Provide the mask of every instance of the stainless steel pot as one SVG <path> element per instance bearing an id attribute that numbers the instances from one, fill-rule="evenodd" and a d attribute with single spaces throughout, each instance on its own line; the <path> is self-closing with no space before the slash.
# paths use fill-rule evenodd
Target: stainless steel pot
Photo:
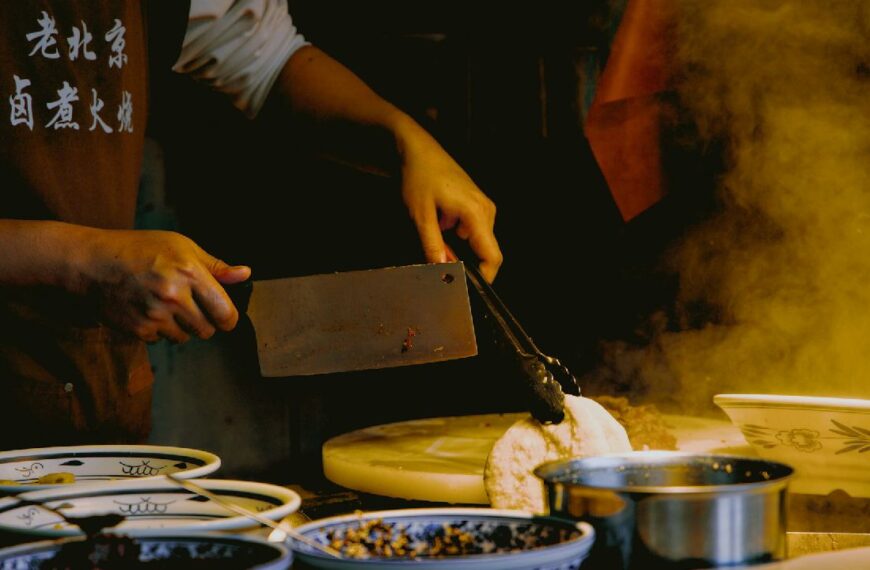
<path id="1" fill-rule="evenodd" d="M 674 568 L 703 568 L 778 560 L 785 556 L 786 488 L 793 469 L 784 464 L 748 458 L 653 451 L 565 460 L 540 465 L 535 472 L 545 483 L 551 515 L 590 522 L 596 528 L 597 540 L 587 565 L 593 568 L 623 569 Z"/>

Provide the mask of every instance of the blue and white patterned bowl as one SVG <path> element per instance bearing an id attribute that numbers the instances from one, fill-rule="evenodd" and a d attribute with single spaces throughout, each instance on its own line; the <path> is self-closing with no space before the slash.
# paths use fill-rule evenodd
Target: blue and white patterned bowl
<path id="1" fill-rule="evenodd" d="M 126 519 L 114 528 L 120 533 L 132 536 L 142 536 L 170 532 L 237 531 L 255 528 L 260 525 L 248 517 L 240 516 L 205 498 L 191 493 L 170 480 L 152 478 L 144 480 L 83 484 L 21 494 L 20 498 L 44 504 L 73 517 L 113 513 L 123 515 Z M 264 483 L 242 481 L 199 479 L 196 483 L 226 500 L 276 522 L 296 511 L 301 503 L 300 495 L 286 488 Z M 76 536 L 82 534 L 77 527 L 69 524 L 56 514 L 36 506 L 23 505 L 14 497 L 0 498 L 0 531 L 46 537 Z"/>
<path id="2" fill-rule="evenodd" d="M 140 537 L 135 539 L 140 548 L 139 560 L 144 563 L 142 568 L 154 568 L 159 561 L 171 560 L 180 566 L 186 561 L 197 561 L 220 562 L 223 568 L 230 566 L 240 569 L 261 570 L 286 570 L 292 562 L 291 552 L 282 545 L 272 544 L 258 538 L 202 534 L 166 534 L 158 536 Z M 35 569 L 54 557 L 64 544 L 81 541 L 83 538 L 70 538 L 60 540 L 36 542 L 0 550 L 0 569 Z M 135 570 L 136 566 L 132 565 L 129 570 Z"/>
<path id="3" fill-rule="evenodd" d="M 840 488 L 855 497 L 870 497 L 870 400 L 818 397 L 751 394 L 722 394 L 714 396 L 714 401 L 741 431 L 756 453 L 763 458 L 788 464 L 795 469 L 795 476 L 790 486 L 791 492 L 824 495 Z"/>
<path id="4" fill-rule="evenodd" d="M 89 446 L 75 446 L 36 448 L 0 452 L 0 480 L 13 480 L 16 484 L 0 484 L 0 493 L 11 494 L 62 486 L 35 483 L 39 478 L 48 474 L 62 472 L 72 473 L 75 477 L 76 484 L 96 481 L 136 479 L 163 475 L 170 473 L 182 478 L 192 478 L 203 477 L 217 470 L 221 464 L 220 458 L 209 452 L 193 449 L 165 446 L 143 445 L 93 445 Z"/>
<path id="5" fill-rule="evenodd" d="M 403 531 L 412 543 L 429 543 L 442 532 L 445 524 L 472 535 L 480 553 L 439 557 L 393 558 L 383 557 L 360 559 L 330 557 L 302 543 L 296 542 L 293 547 L 296 557 L 312 567 L 338 570 L 368 568 L 389 568 L 406 566 L 424 570 L 439 568 L 506 570 L 577 570 L 588 554 L 594 541 L 594 530 L 587 524 L 546 517 L 536 517 L 524 512 L 481 508 L 426 508 L 378 511 L 322 519 L 297 527 L 297 531 L 323 544 L 330 544 L 330 537 L 342 536 L 349 529 L 358 529 L 362 522 L 379 519 L 395 530 Z M 541 539 L 549 535 L 558 539 Z"/>

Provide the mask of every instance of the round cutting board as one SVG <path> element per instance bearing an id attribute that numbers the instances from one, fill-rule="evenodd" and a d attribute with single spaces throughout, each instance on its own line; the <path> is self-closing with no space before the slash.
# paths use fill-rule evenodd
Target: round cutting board
<path id="1" fill-rule="evenodd" d="M 483 473 L 486 459 L 493 444 L 513 423 L 528 415 L 522 412 L 422 419 L 369 427 L 335 437 L 325 443 L 322 450 L 324 473 L 328 479 L 347 488 L 368 493 L 413 500 L 466 504 L 488 504 L 483 482 Z M 677 439 L 678 448 L 684 451 L 710 453 L 726 453 L 755 456 L 739 431 L 730 422 L 713 419 L 666 415 L 665 420 Z"/>

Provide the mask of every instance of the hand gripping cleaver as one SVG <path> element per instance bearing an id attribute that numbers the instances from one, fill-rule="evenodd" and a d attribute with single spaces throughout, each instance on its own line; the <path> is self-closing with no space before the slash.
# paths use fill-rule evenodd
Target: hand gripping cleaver
<path id="1" fill-rule="evenodd" d="M 261 374 L 265 377 L 304 376 L 337 372 L 402 366 L 461 358 L 476 355 L 477 349 L 463 265 L 459 262 L 417 265 L 258 281 L 246 284 L 246 293 L 237 289 L 230 293 L 240 312 L 246 312 L 254 328 Z"/>

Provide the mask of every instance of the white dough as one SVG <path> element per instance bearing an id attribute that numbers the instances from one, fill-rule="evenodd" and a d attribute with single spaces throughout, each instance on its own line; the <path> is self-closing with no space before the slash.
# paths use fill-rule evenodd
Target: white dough
<path id="1" fill-rule="evenodd" d="M 632 451 L 625 429 L 599 403 L 586 398 L 568 395 L 565 398 L 565 419 L 558 425 L 543 425 L 530 417 L 519 421 L 512 425 L 503 436 L 496 441 L 487 459 L 484 476 L 485 488 L 492 507 L 499 509 L 517 509 L 539 514 L 546 513 L 545 486 L 533 473 L 536 467 L 548 461 L 608 453 L 619 453 Z"/>

